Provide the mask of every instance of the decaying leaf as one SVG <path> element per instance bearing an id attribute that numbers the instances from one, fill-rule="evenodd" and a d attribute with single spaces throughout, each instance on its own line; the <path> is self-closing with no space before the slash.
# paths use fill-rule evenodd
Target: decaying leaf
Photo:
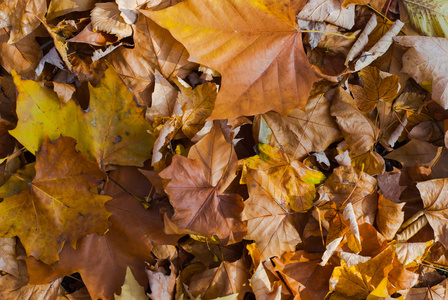
<path id="1" fill-rule="evenodd" d="M 426 36 L 437 37 L 448 37 L 448 25 L 447 21 L 448 13 L 448 8 L 445 2 L 443 1 L 415 2 L 407 0 L 404 0 L 403 3 L 409 13 L 410 19 L 415 28 L 422 34 Z"/>
<path id="2" fill-rule="evenodd" d="M 122 290 L 120 295 L 115 295 L 115 299 L 118 300 L 125 300 L 129 299 L 136 300 L 147 300 L 147 297 L 145 292 L 145 288 L 139 285 L 132 274 L 131 269 L 128 267 L 126 270 L 126 275 L 124 283 L 122 287 Z"/>
<path id="3" fill-rule="evenodd" d="M 132 27 L 124 21 L 120 14 L 121 13 L 118 6 L 115 2 L 109 2 L 107 3 L 96 3 L 94 8 L 91 12 L 91 16 L 92 26 L 94 30 L 103 31 L 107 33 L 114 34 L 120 39 L 128 36 L 132 35 Z"/>

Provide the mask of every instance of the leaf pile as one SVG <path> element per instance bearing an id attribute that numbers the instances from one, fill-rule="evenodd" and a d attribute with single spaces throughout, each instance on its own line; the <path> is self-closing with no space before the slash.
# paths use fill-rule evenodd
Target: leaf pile
<path id="1" fill-rule="evenodd" d="M 444 299 L 448 297 L 448 121 L 448 39 L 448 9 L 444 1 L 366 0 L 130 0 L 103 1 L 59 0 L 7 0 L 0 4 L 0 299 L 276 299 Z"/>

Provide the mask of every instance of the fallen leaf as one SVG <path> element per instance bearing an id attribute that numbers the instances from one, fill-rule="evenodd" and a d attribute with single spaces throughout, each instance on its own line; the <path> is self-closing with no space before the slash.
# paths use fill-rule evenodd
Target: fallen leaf
<path id="1" fill-rule="evenodd" d="M 124 21 L 120 14 L 121 13 L 118 6 L 115 2 L 109 2 L 107 3 L 96 3 L 94 8 L 91 12 L 91 18 L 92 26 L 95 31 L 102 31 L 107 33 L 116 35 L 120 39 L 132 35 L 133 31 L 131 26 Z"/>
<path id="2" fill-rule="evenodd" d="M 341 130 L 345 140 L 348 143 L 351 153 L 362 153 L 373 149 L 373 147 L 376 142 L 379 130 L 370 119 L 365 116 L 362 112 L 357 109 L 355 100 L 345 91 L 340 86 L 337 90 L 335 98 L 331 106 L 331 115 L 336 117 L 336 122 Z"/>
<path id="3" fill-rule="evenodd" d="M 267 144 L 258 144 L 258 155 L 245 159 L 243 163 L 244 164 L 241 182 L 244 183 L 248 170 L 257 170 L 266 173 L 269 179 L 267 186 L 262 186 L 263 189 L 270 190 L 274 184 L 280 190 L 282 195 L 286 195 L 287 199 L 282 199 L 281 202 L 286 202 L 286 208 L 290 208 L 294 211 L 304 211 L 310 208 L 316 196 L 315 185 L 319 184 L 325 180 L 325 176 L 321 172 L 309 168 L 297 160 L 290 160 L 285 152 L 280 149 L 274 148 Z"/>
<path id="4" fill-rule="evenodd" d="M 448 247 L 448 236 L 446 236 L 448 225 L 446 221 L 448 214 L 447 206 L 446 202 L 448 190 L 448 179 L 443 178 L 441 179 L 436 179 L 417 183 L 417 188 L 419 189 L 422 199 L 424 207 L 424 213 L 429 223 L 434 230 L 436 239 L 435 240 L 440 242 L 446 247 Z"/>
<path id="5" fill-rule="evenodd" d="M 347 7 L 349 4 L 364 5 L 370 5 L 378 11 L 382 11 L 382 9 L 386 2 L 386 0 L 344 0 L 342 5 L 343 7 Z"/>
<path id="6" fill-rule="evenodd" d="M 10 30 L 4 28 L 0 30 L 0 50 L 2 54 L 0 57 L 0 64 L 7 72 L 11 72 L 13 69 L 22 76 L 34 79 L 35 73 L 34 71 L 38 65 L 39 61 L 42 57 L 42 52 L 38 44 L 35 40 L 36 35 L 33 33 L 28 34 L 27 36 L 13 44 L 8 43 L 11 34 Z"/>
<path id="7" fill-rule="evenodd" d="M 177 99 L 183 112 L 182 119 L 182 131 L 188 138 L 192 138 L 201 130 L 205 123 L 207 118 L 211 115 L 214 107 L 217 94 L 217 86 L 212 83 L 205 83 L 194 88 L 186 87 L 181 84 L 178 84 L 180 91 L 179 97 Z"/>
<path id="8" fill-rule="evenodd" d="M 376 218 L 377 225 L 380 232 L 385 236 L 387 240 L 392 240 L 395 235 L 400 228 L 404 220 L 404 213 L 402 210 L 406 202 L 400 203 L 395 203 L 389 200 L 382 195 L 380 195 L 378 199 L 378 212 Z"/>
<path id="9" fill-rule="evenodd" d="M 224 296 L 238 293 L 237 299 L 242 300 L 246 291 L 250 291 L 249 282 L 250 275 L 247 271 L 247 267 L 243 259 L 237 261 L 232 263 L 224 262 L 217 268 L 206 270 L 195 275 L 191 279 L 189 287 L 191 294 L 195 297 L 201 296 L 204 299 L 214 299 L 220 296 Z"/>
<path id="10" fill-rule="evenodd" d="M 58 17 L 74 12 L 84 11 L 92 9 L 94 7 L 96 0 L 86 0 L 88 1 L 80 0 L 51 0 L 48 9 L 46 16 L 46 20 L 51 20 Z"/>
<path id="11" fill-rule="evenodd" d="M 43 19 L 46 12 L 46 0 L 34 0 L 30 1 L 26 0 L 7 0 L 0 3 L 0 28 L 9 27 L 11 28 L 10 35 L 8 42 L 10 44 L 16 43 L 36 29 L 40 24 L 40 20 Z"/>
<path id="12" fill-rule="evenodd" d="M 260 251 L 261 257 L 263 261 L 273 256 L 280 256 L 285 252 L 294 250 L 296 245 L 302 241 L 296 229 L 288 219 L 289 210 L 287 209 L 286 196 L 283 191 L 276 186 L 271 184 L 267 174 L 256 170 L 252 170 L 247 174 L 246 181 L 248 187 L 250 198 L 244 202 L 243 220 L 247 220 L 247 234 L 244 239 L 255 240 L 257 247 Z"/>
<path id="13" fill-rule="evenodd" d="M 114 293 L 119 294 L 124 281 L 127 267 L 131 268 L 133 275 L 140 285 L 146 285 L 148 280 L 145 270 L 147 262 L 153 262 L 153 257 L 151 253 L 152 243 L 161 245 L 176 243 L 180 236 L 165 234 L 162 220 L 158 208 L 144 209 L 143 205 L 133 197 L 130 193 L 140 198 L 144 198 L 151 191 L 151 186 L 147 180 L 136 168 L 128 167 L 123 167 L 111 172 L 109 178 L 114 179 L 119 185 L 111 181 L 107 183 L 105 188 L 106 194 L 114 198 L 105 205 L 107 209 L 112 212 L 110 229 L 103 237 L 95 234 L 84 237 L 78 241 L 75 249 L 66 245 L 60 254 L 60 262 L 49 266 L 35 260 L 31 257 L 25 258 L 30 276 L 30 284 L 46 283 L 61 276 L 79 272 L 92 298 L 96 299 L 100 298 L 109 300 L 113 298 Z"/>
<path id="14" fill-rule="evenodd" d="M 143 162 L 149 158 L 152 145 L 153 137 L 146 131 L 150 128 L 144 117 L 144 108 L 137 106 L 133 99 L 133 95 L 126 87 L 113 69 L 108 67 L 99 85 L 95 87 L 89 86 L 90 97 L 89 110 L 85 113 L 73 100 L 62 104 L 55 93 L 33 81 L 27 80 L 22 80 L 16 75 L 15 80 L 19 93 L 17 112 L 19 119 L 17 127 L 9 133 L 15 137 L 30 151 L 35 154 L 47 134 L 52 140 L 58 138 L 61 134 L 75 138 L 78 142 L 77 148 L 83 152 L 95 158 L 103 168 L 110 164 L 143 166 Z M 102 101 L 104 95 L 108 95 L 110 101 Z M 28 132 L 34 132 L 30 136 Z M 125 123 L 132 124 L 131 127 Z"/>
<path id="15" fill-rule="evenodd" d="M 144 6 L 146 5 L 147 7 L 148 8 L 159 5 L 162 1 L 163 0 L 116 0 L 118 7 L 121 12 L 121 14 L 120 14 L 125 21 L 125 22 L 129 24 L 133 24 L 136 22 L 138 14 L 138 10 Z"/>
<path id="16" fill-rule="evenodd" d="M 381 73 L 376 67 L 366 67 L 359 72 L 359 74 L 364 83 L 363 87 L 356 85 L 350 85 L 350 90 L 353 94 L 360 112 L 367 113 L 374 109 L 379 101 L 390 104 L 395 99 L 399 90 L 399 77 L 395 75 Z"/>
<path id="17" fill-rule="evenodd" d="M 4 238 L 0 239 L 0 271 L 7 273 L 17 278 L 21 277 L 20 276 L 19 271 L 19 267 L 18 263 L 16 259 L 16 249 L 15 251 L 16 243 L 16 239 L 12 237 L 10 238 Z"/>
<path id="18" fill-rule="evenodd" d="M 326 22 L 342 27 L 346 29 L 350 29 L 354 26 L 355 22 L 355 5 L 349 5 L 342 8 L 341 1 L 337 0 L 319 0 L 317 1 L 309 1 L 305 6 L 300 12 L 297 17 L 300 19 L 316 21 L 322 22 Z"/>
<path id="19" fill-rule="evenodd" d="M 96 46 L 106 46 L 117 42 L 118 38 L 117 36 L 102 32 L 98 31 L 94 31 L 93 28 L 92 23 L 89 23 L 82 31 L 72 38 L 69 39 L 68 42 L 75 43 L 85 43 Z"/>
<path id="20" fill-rule="evenodd" d="M 321 255 L 312 253 L 308 253 L 304 251 L 298 251 L 294 252 L 288 252 L 281 256 L 281 258 L 277 257 L 272 259 L 273 265 L 276 266 L 272 269 L 275 273 L 289 289 L 300 295 L 300 299 L 305 299 L 309 300 L 314 299 L 323 299 L 328 292 L 328 281 L 330 278 L 333 266 L 329 265 L 323 267 L 319 265 Z"/>
<path id="21" fill-rule="evenodd" d="M 109 225 L 108 220 L 110 213 L 105 210 L 104 203 L 110 200 L 110 197 L 98 195 L 90 191 L 102 181 L 105 175 L 98 167 L 96 163 L 90 162 L 86 156 L 75 151 L 75 142 L 72 138 L 62 137 L 53 144 L 47 138 L 44 142 L 40 151 L 36 153 L 36 176 L 30 184 L 30 189 L 6 199 L 0 203 L 1 214 L 1 237 L 18 236 L 25 248 L 28 254 L 49 264 L 59 260 L 59 252 L 66 241 L 74 246 L 79 238 L 88 234 L 94 233 L 104 234 L 107 230 Z"/>
<path id="22" fill-rule="evenodd" d="M 299 1 L 290 2 L 283 0 L 275 3 L 266 3 L 254 0 L 245 2 L 233 1 L 205 1 L 189 0 L 160 11 L 150 11 L 146 13 L 158 24 L 168 29 L 175 38 L 185 45 L 190 54 L 190 60 L 207 66 L 219 72 L 222 76 L 222 85 L 216 101 L 214 112 L 210 119 L 234 118 L 244 115 L 251 115 L 272 110 L 284 114 L 299 106 L 304 107 L 313 83 L 317 79 L 302 48 L 301 33 L 296 30 L 295 15 L 303 3 Z M 205 12 L 203 6 L 208 8 Z"/>
<path id="23" fill-rule="evenodd" d="M 132 274 L 131 269 L 127 266 L 125 280 L 121 290 L 121 294 L 119 295 L 114 295 L 116 300 L 126 300 L 130 299 L 135 300 L 147 300 L 148 298 L 145 292 L 145 288 L 140 285 L 139 284 L 136 280 Z"/>
<path id="24" fill-rule="evenodd" d="M 418 163 L 424 166 L 430 165 L 430 163 L 438 156 L 439 147 L 435 146 L 432 144 L 422 141 L 415 139 L 413 139 L 405 145 L 391 152 L 384 157 L 388 159 L 393 159 L 398 161 L 403 164 L 404 167 L 413 167 L 417 161 Z"/>
<path id="25" fill-rule="evenodd" d="M 334 118 L 330 114 L 331 101 L 323 95 L 330 89 L 327 85 L 319 86 L 315 85 L 304 111 L 299 109 L 295 109 L 287 116 L 283 116 L 275 112 L 270 112 L 263 114 L 263 118 L 269 126 L 273 133 L 274 139 L 285 152 L 293 159 L 303 160 L 309 153 L 323 151 L 332 143 L 342 138 L 341 133 Z"/>
<path id="26" fill-rule="evenodd" d="M 146 274 L 147 274 L 151 291 L 150 297 L 153 299 L 170 299 L 174 293 L 174 290 L 176 282 L 176 270 L 173 264 L 171 263 L 169 269 L 170 274 L 167 274 L 167 272 L 164 268 L 157 265 L 157 263 L 153 270 L 152 267 L 150 269 L 146 269 Z"/>
<path id="27" fill-rule="evenodd" d="M 436 37 L 440 37 L 444 38 L 448 37 L 448 24 L 446 20 L 448 16 L 448 11 L 446 6 L 443 1 L 433 1 L 426 3 L 414 2 L 407 0 L 403 1 L 404 6 L 408 12 L 413 26 L 423 35 L 427 36 Z"/>
<path id="28" fill-rule="evenodd" d="M 371 64 L 375 60 L 383 55 L 389 48 L 392 45 L 394 36 L 397 36 L 404 24 L 404 23 L 397 19 L 390 29 L 379 39 L 377 43 L 372 46 L 368 51 L 363 52 L 361 57 L 363 57 L 356 62 L 354 68 L 356 72 Z"/>
<path id="29" fill-rule="evenodd" d="M 330 279 L 330 290 L 331 294 L 330 299 L 357 299 L 361 300 L 366 298 L 381 282 L 385 277 L 386 279 L 393 266 L 394 248 L 390 247 L 364 263 L 359 263 L 349 268 L 343 260 L 341 266 L 335 268 Z"/>
<path id="30" fill-rule="evenodd" d="M 209 134 L 201 140 L 196 152 L 192 152 L 195 159 L 186 158 L 176 154 L 170 166 L 166 168 L 159 174 L 162 179 L 171 179 L 165 186 L 165 190 L 170 198 L 170 202 L 173 206 L 175 213 L 171 221 L 181 228 L 207 237 L 212 237 L 215 233 L 224 244 L 237 242 L 242 239 L 245 232 L 245 223 L 241 219 L 241 213 L 244 206 L 241 196 L 234 194 L 223 194 L 229 183 L 229 178 L 234 178 L 236 167 L 236 157 L 232 145 L 226 141 L 220 128 L 215 126 Z M 214 152 L 210 149 L 220 149 L 219 152 Z"/>
<path id="31" fill-rule="evenodd" d="M 444 109 L 448 109 L 448 94 L 446 90 L 447 83 L 446 78 L 443 74 L 448 73 L 448 57 L 445 51 L 447 47 L 448 43 L 445 38 L 438 38 L 418 36 L 403 36 L 401 37 L 395 37 L 394 40 L 400 45 L 404 47 L 411 48 L 403 56 L 403 69 L 402 71 L 408 74 L 419 83 L 423 83 L 427 81 L 432 82 L 432 99 L 442 106 Z"/>
<path id="32" fill-rule="evenodd" d="M 326 195 L 330 201 L 334 201 L 338 205 L 345 203 L 352 203 L 359 224 L 365 223 L 374 224 L 377 207 L 377 195 L 375 192 L 377 179 L 350 166 L 341 166 L 334 169 L 333 173 L 327 178 L 323 185 L 319 186 L 318 193 L 322 195 Z"/>

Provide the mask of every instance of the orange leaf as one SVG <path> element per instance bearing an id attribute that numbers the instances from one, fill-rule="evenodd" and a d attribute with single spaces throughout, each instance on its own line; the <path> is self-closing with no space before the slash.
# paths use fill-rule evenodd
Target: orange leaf
<path id="1" fill-rule="evenodd" d="M 215 109 L 210 119 L 235 118 L 239 116 L 257 114 L 272 110 L 284 114 L 299 106 L 304 107 L 313 84 L 317 79 L 303 49 L 301 34 L 296 27 L 295 15 L 304 3 L 300 1 L 264 1 L 256 0 L 244 1 L 188 0 L 161 11 L 142 11 L 161 26 L 166 28 L 186 47 L 190 54 L 189 60 L 205 65 L 219 72 L 222 76 L 222 87 L 216 101 Z"/>

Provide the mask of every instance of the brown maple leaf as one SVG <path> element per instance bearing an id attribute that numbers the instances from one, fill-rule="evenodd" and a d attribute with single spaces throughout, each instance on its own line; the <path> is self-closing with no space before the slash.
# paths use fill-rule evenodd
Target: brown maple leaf
<path id="1" fill-rule="evenodd" d="M 245 223 L 241 219 L 241 215 L 244 205 L 241 196 L 236 194 L 224 194 L 225 189 L 235 176 L 237 159 L 232 145 L 226 141 L 220 128 L 215 124 L 214 128 L 198 143 L 192 149 L 188 158 L 179 155 L 175 155 L 171 164 L 160 173 L 161 179 L 170 179 L 165 188 L 175 212 L 171 220 L 181 229 L 187 230 L 191 233 L 199 234 L 208 237 L 215 235 L 225 243 L 240 241 L 245 233 Z"/>

